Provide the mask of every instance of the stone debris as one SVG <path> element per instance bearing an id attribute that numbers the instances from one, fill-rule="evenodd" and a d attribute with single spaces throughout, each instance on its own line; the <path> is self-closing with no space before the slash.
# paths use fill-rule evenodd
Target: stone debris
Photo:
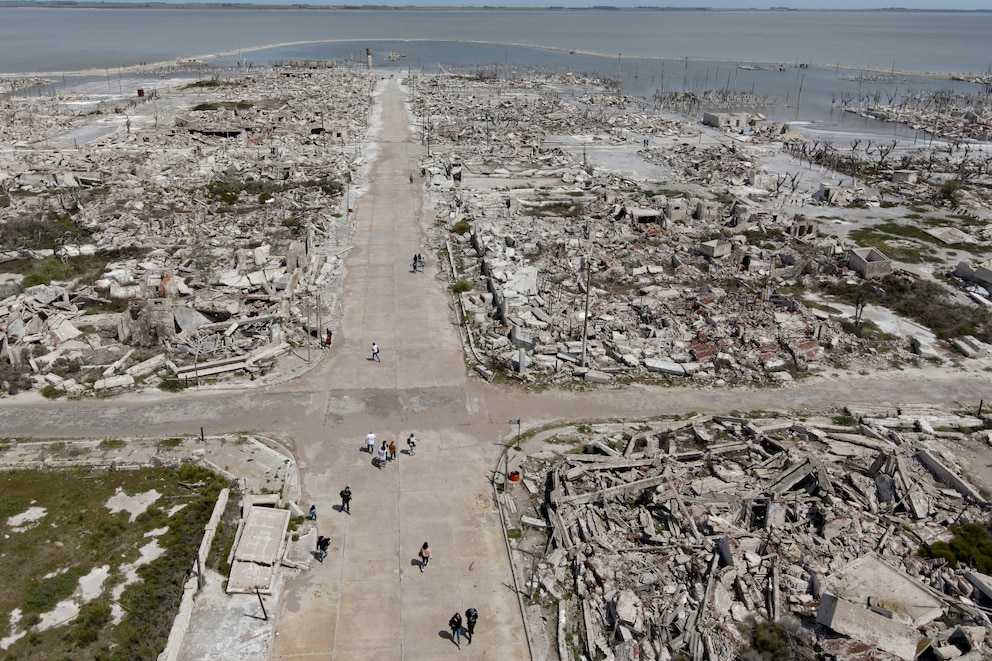
<path id="1" fill-rule="evenodd" d="M 683 119 L 646 111 L 633 99 L 579 91 L 599 82 L 572 76 L 510 81 L 414 77 L 417 126 L 425 143 L 422 174 L 437 203 L 437 237 L 461 268 L 453 277 L 472 285 L 460 298 L 460 309 L 474 349 L 487 369 L 499 368 L 514 379 L 579 380 L 606 384 L 626 380 L 690 379 L 708 384 L 785 383 L 814 366 L 856 363 L 867 368 L 880 360 L 846 317 L 809 307 L 799 292 L 831 282 L 852 282 L 899 270 L 873 247 L 872 254 L 819 234 L 816 221 L 801 212 L 808 207 L 859 202 L 857 191 L 837 188 L 832 194 L 767 172 L 761 159 L 779 153 L 794 136 L 785 125 L 750 119 L 748 141 L 699 139 L 700 129 Z M 594 167 L 586 161 L 586 149 L 606 159 L 619 147 L 632 144 L 648 182 L 617 167 Z M 913 360 L 908 339 L 892 351 L 896 359 Z"/>
<path id="2" fill-rule="evenodd" d="M 533 598 L 559 600 L 559 628 L 574 633 L 587 658 L 674 659 L 734 659 L 751 643 L 746 630 L 760 619 L 784 624 L 798 659 L 818 658 L 814 649 L 832 659 L 915 659 L 927 649 L 930 658 L 990 658 L 986 635 L 991 632 L 992 579 L 965 566 L 918 554 L 919 548 L 952 538 L 950 526 L 987 520 L 990 504 L 963 474 L 942 438 L 951 433 L 985 442 L 992 420 L 927 410 L 848 410 L 853 425 L 825 418 L 757 418 L 699 415 L 687 419 L 601 425 L 543 432 L 537 440 L 585 446 L 581 455 L 544 451 L 526 456 L 517 469 L 533 487 L 522 492 L 511 486 L 501 501 L 516 500 L 508 526 L 527 525 L 522 536 L 510 541 L 520 554 L 516 572 Z M 532 540 L 537 534 L 547 534 L 547 542 Z"/>
<path id="3" fill-rule="evenodd" d="M 171 79 L 109 108 L 70 91 L 56 98 L 6 98 L 0 112 L 0 134 L 13 148 L 0 154 L 0 271 L 8 271 L 0 281 L 0 359 L 11 364 L 14 375 L 0 375 L 6 393 L 37 385 L 73 396 L 131 388 L 153 377 L 188 384 L 236 373 L 254 378 L 274 367 L 278 355 L 319 342 L 336 317 L 334 297 L 320 298 L 321 287 L 341 273 L 341 256 L 347 249 L 349 208 L 358 192 L 365 160 L 357 146 L 367 132 L 369 115 L 353 108 L 366 108 L 375 79 L 367 72 L 298 63 L 209 78 Z M 90 136 L 91 112 L 108 113 Z"/>

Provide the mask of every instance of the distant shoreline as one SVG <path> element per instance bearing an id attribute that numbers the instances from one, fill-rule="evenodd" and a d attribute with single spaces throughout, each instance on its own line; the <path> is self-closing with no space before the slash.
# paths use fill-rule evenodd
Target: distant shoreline
<path id="1" fill-rule="evenodd" d="M 238 10 L 319 11 L 416 11 L 421 12 L 456 11 L 477 11 L 482 12 L 503 11 L 533 12 L 538 11 L 573 12 L 613 11 L 620 12 L 700 12 L 723 13 L 929 13 L 981 14 L 992 13 L 992 9 L 915 9 L 895 7 L 858 9 L 808 8 L 802 9 L 783 6 L 765 9 L 753 8 L 673 7 L 659 6 L 618 7 L 609 5 L 600 5 L 588 7 L 567 7 L 554 5 L 535 7 L 501 6 L 496 5 L 476 6 L 422 6 L 400 5 L 343 5 L 296 3 L 290 4 L 210 3 L 106 1 L 42 0 L 0 0 L 0 8 L 93 9 Z"/>
<path id="2" fill-rule="evenodd" d="M 165 67 L 180 66 L 259 51 L 303 45 L 355 41 L 351 39 L 329 39 L 325 40 L 303 40 L 251 46 L 214 53 L 186 56 L 163 61 L 119 67 L 56 71 L 14 72 L 0 72 L 0 78 L 17 78 L 70 76 L 74 77 L 101 75 L 110 70 L 131 73 L 156 70 Z M 665 57 L 637 56 L 629 59 L 677 62 L 705 62 L 774 67 L 783 66 L 795 69 L 800 66 L 868 73 L 952 80 L 967 76 L 982 75 L 971 72 L 921 72 L 828 63 L 820 63 L 796 61 L 780 62 L 749 60 L 729 60 L 716 58 L 694 57 L 677 58 Z M 575 54 L 591 57 L 615 59 L 617 55 L 551 46 L 517 43 L 451 39 L 450 42 L 508 46 Z M 396 39 L 362 39 L 370 44 L 379 41 L 396 42 Z M 422 41 L 432 42 L 437 40 L 431 39 L 398 40 L 416 42 Z"/>

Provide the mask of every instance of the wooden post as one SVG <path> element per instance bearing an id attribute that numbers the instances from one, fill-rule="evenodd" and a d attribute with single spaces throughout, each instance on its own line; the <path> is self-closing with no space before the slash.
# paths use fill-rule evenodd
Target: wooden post
<path id="1" fill-rule="evenodd" d="M 267 613 L 264 606 L 264 602 L 262 599 L 259 588 L 256 585 L 256 594 L 259 600 L 262 609 L 264 620 L 268 621 Z"/>
<path id="2" fill-rule="evenodd" d="M 984 400 L 980 400 L 980 404 L 979 404 L 977 416 L 981 416 L 982 414 Z"/>
<path id="3" fill-rule="evenodd" d="M 205 442 L 204 433 L 204 429 L 201 425 L 200 429 L 200 433 L 201 443 Z"/>

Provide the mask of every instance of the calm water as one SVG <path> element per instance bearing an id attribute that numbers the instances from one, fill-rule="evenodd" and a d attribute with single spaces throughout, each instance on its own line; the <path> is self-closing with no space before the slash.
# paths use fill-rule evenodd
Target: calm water
<path id="1" fill-rule="evenodd" d="M 530 45 L 597 53 L 607 57 L 700 58 L 731 61 L 798 62 L 934 72 L 985 72 L 992 64 L 989 36 L 992 32 L 992 13 L 879 12 L 784 12 L 488 10 L 382 11 L 344 10 L 248 10 L 0 8 L 0 71 L 15 72 L 114 67 L 180 57 L 190 57 L 234 49 L 308 40 L 341 40 L 374 46 L 374 40 L 416 40 L 432 42 L 478 41 L 496 44 Z M 458 59 L 471 51 L 455 51 L 450 53 Z M 443 49 L 434 52 L 439 59 L 450 51 Z"/>
<path id="2" fill-rule="evenodd" d="M 213 61 L 224 66 L 246 61 L 260 64 L 286 59 L 362 59 L 366 48 L 372 48 L 376 68 L 470 71 L 486 65 L 500 72 L 529 70 L 602 74 L 620 78 L 625 92 L 650 99 L 657 90 L 726 89 L 773 97 L 776 104 L 764 110 L 771 118 L 833 122 L 862 122 L 830 108 L 844 94 L 883 94 L 882 98 L 908 90 L 951 88 L 967 92 L 980 92 L 978 85 L 899 74 L 886 81 L 853 80 L 863 67 L 889 71 L 984 73 L 992 69 L 988 35 L 992 33 L 992 13 L 899 12 L 829 12 L 462 10 L 251 10 L 0 8 L 0 72 L 40 72 L 107 69 L 248 48 L 247 52 Z M 388 62 L 389 51 L 404 53 L 403 60 Z"/>

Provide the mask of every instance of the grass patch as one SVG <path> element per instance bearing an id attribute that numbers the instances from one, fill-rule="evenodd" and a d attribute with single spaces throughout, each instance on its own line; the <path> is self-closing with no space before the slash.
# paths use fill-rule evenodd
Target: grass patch
<path id="1" fill-rule="evenodd" d="M 473 287 L 471 283 L 463 278 L 455 282 L 451 287 L 452 291 L 456 293 L 463 293 L 467 292 L 472 291 Z"/>
<path id="2" fill-rule="evenodd" d="M 54 281 L 78 279 L 87 284 L 91 284 L 102 275 L 108 263 L 145 256 L 145 249 L 123 249 L 95 255 L 82 255 L 71 257 L 64 262 L 54 257 L 50 257 L 43 260 L 13 260 L 4 264 L 4 271 L 25 275 L 21 285 L 25 288 L 40 284 L 48 284 Z"/>
<path id="3" fill-rule="evenodd" d="M 222 109 L 231 110 L 243 110 L 253 108 L 253 103 L 242 101 L 237 102 L 227 101 L 222 102 L 208 102 L 197 104 L 190 109 L 193 111 L 214 111 Z"/>
<path id="4" fill-rule="evenodd" d="M 874 247 L 881 251 L 892 260 L 910 264 L 919 264 L 929 261 L 939 261 L 934 256 L 934 249 L 928 246 L 920 244 L 918 240 L 900 235 L 888 233 L 881 229 L 882 225 L 852 230 L 849 235 L 850 239 L 865 247 Z M 884 225 L 895 225 L 890 222 Z M 895 240 L 901 240 L 905 243 L 900 243 Z"/>
<path id="5" fill-rule="evenodd" d="M 8 659 L 70 659 L 84 661 L 152 661 L 162 652 L 183 592 L 183 586 L 219 492 L 228 482 L 200 465 L 185 464 L 179 467 L 118 471 L 16 471 L 0 474 L 0 534 L 5 541 L 0 563 L 5 588 L 0 594 L 0 613 L 19 608 L 26 614 L 19 625 L 28 633 L 5 650 Z M 83 605 L 77 618 L 43 631 L 36 628 L 43 615 L 76 592 L 81 577 L 102 566 L 110 568 L 100 596 Z M 120 600 L 125 618 L 116 628 L 111 621 L 111 590 L 124 582 L 125 567 L 141 557 L 141 548 L 152 542 L 146 533 L 166 526 L 169 531 L 155 539 L 166 551 L 158 558 L 138 568 L 139 581 L 125 588 Z M 131 522 L 128 512 L 111 513 L 105 503 L 119 490 L 133 496 L 153 489 L 161 495 L 154 505 Z M 31 507 L 44 508 L 44 513 L 35 522 L 27 522 L 15 529 L 6 521 Z M 194 492 L 180 486 L 179 482 L 204 484 Z M 163 509 L 184 505 L 171 516 Z"/>
<path id="6" fill-rule="evenodd" d="M 949 291 L 933 281 L 905 279 L 889 274 L 876 282 L 882 293 L 870 301 L 884 306 L 903 317 L 914 320 L 928 328 L 942 339 L 948 340 L 968 335 L 972 335 L 984 342 L 992 342 L 992 314 L 985 308 L 956 302 Z M 825 292 L 855 306 L 861 286 L 836 283 L 826 286 Z"/>
<path id="7" fill-rule="evenodd" d="M 576 218 L 583 215 L 583 206 L 577 203 L 561 201 L 552 201 L 536 206 L 529 206 L 520 208 L 523 214 L 537 217 L 557 217 Z"/>
<path id="8" fill-rule="evenodd" d="M 298 189 L 319 189 L 329 196 L 338 196 L 344 191 L 343 182 L 327 177 L 296 182 L 279 182 L 268 180 L 256 180 L 246 181 L 230 178 L 216 179 L 200 189 L 210 202 L 230 207 L 238 203 L 243 192 L 247 198 L 262 204 L 267 200 L 272 199 L 276 194 Z"/>
<path id="9" fill-rule="evenodd" d="M 0 235 L 0 248 L 7 250 L 16 249 L 20 247 L 37 250 L 54 248 L 56 241 L 67 236 L 70 240 L 79 241 L 89 237 L 91 233 L 77 225 L 68 214 L 61 213 L 57 214 L 44 214 L 32 217 L 16 217 L 8 219 L 4 225 L 4 230 Z M 4 270 L 10 272 L 8 267 L 5 263 Z"/>
<path id="10" fill-rule="evenodd" d="M 212 88 L 231 87 L 235 87 L 239 85 L 239 83 L 228 81 L 222 81 L 217 78 L 212 78 L 210 79 L 203 79 L 195 81 L 186 85 L 184 89 Z"/>

